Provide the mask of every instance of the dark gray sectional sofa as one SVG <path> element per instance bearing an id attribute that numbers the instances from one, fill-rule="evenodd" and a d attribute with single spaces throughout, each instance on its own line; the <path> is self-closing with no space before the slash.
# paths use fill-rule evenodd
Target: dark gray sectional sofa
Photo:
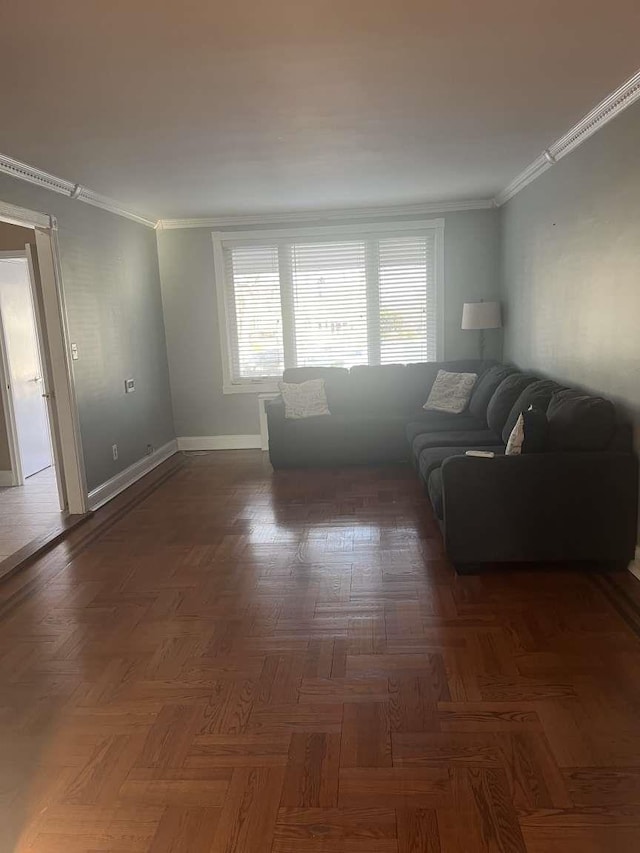
<path id="1" fill-rule="evenodd" d="M 422 479 L 443 532 L 447 553 L 460 573 L 471 573 L 488 563 L 577 561 L 610 566 L 626 565 L 634 556 L 637 528 L 638 467 L 629 426 L 621 421 L 611 402 L 493 361 L 466 360 L 450 362 L 335 368 L 300 368 L 285 370 L 285 383 L 323 377 L 331 415 L 299 420 L 286 420 L 281 397 L 267 403 L 270 459 L 274 468 L 333 466 L 411 461 Z M 479 374 L 467 410 L 456 416 L 422 409 L 439 369 Z M 506 442 L 519 414 L 532 404 L 548 412 L 548 449 L 541 453 L 504 456 Z M 494 451 L 492 459 L 465 456 L 469 449 Z"/>

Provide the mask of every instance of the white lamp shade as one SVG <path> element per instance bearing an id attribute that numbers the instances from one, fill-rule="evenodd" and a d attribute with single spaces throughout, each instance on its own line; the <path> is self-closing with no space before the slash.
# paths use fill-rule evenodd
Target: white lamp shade
<path id="1" fill-rule="evenodd" d="M 463 310 L 461 328 L 467 330 L 477 330 L 497 328 L 501 328 L 501 307 L 499 302 L 478 302 L 474 303 L 464 303 Z"/>

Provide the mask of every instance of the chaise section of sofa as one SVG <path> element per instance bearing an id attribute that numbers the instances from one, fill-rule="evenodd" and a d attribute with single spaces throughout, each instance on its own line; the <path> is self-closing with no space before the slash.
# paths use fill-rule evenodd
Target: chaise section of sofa
<path id="1" fill-rule="evenodd" d="M 638 475 L 637 459 L 632 453 L 594 452 L 527 454 L 519 456 L 497 456 L 492 459 L 450 455 L 429 477 L 428 488 L 431 501 L 440 517 L 447 554 L 460 574 L 475 573 L 485 564 L 521 562 L 561 562 L 572 561 L 617 567 L 625 567 L 634 556 L 636 538 Z"/>
<path id="2" fill-rule="evenodd" d="M 446 446 L 425 448 L 419 456 L 418 469 L 442 529 L 447 554 L 460 574 L 475 573 L 488 564 L 532 562 L 577 562 L 602 566 L 626 566 L 634 556 L 637 531 L 638 467 L 629 426 L 618 421 L 614 406 L 607 400 L 564 387 L 547 379 L 529 382 L 515 402 L 503 426 L 500 445 L 479 448 Z M 548 410 L 549 436 L 546 452 L 504 456 L 504 446 L 519 414 L 531 405 Z M 494 458 L 467 457 L 468 449 L 493 450 Z"/>

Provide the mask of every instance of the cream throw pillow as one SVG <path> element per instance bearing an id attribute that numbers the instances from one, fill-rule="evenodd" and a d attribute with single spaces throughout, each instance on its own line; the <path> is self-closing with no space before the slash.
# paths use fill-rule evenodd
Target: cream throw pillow
<path id="1" fill-rule="evenodd" d="M 324 379 L 315 379 L 297 383 L 278 382 L 278 386 L 285 405 L 285 419 L 300 419 L 326 415 L 330 415 L 326 396 Z"/>
<path id="2" fill-rule="evenodd" d="M 473 389 L 477 379 L 477 373 L 456 373 L 439 370 L 427 400 L 423 407 L 424 410 L 445 412 L 452 414 L 462 413 L 467 407 Z"/>
<path id="3" fill-rule="evenodd" d="M 519 455 L 522 453 L 522 449 L 525 438 L 525 433 L 524 416 L 521 412 L 510 434 L 505 451 L 505 455 Z"/>

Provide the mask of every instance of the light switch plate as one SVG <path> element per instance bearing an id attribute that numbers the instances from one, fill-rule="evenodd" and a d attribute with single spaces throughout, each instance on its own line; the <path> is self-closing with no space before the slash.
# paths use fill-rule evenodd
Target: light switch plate
<path id="1" fill-rule="evenodd" d="M 130 378 L 125 380 L 125 393 L 133 393 L 135 390 L 135 384 L 134 379 Z"/>
<path id="2" fill-rule="evenodd" d="M 71 354 L 72 360 L 78 360 L 79 356 L 78 352 L 78 348 L 76 343 L 71 343 Z"/>

